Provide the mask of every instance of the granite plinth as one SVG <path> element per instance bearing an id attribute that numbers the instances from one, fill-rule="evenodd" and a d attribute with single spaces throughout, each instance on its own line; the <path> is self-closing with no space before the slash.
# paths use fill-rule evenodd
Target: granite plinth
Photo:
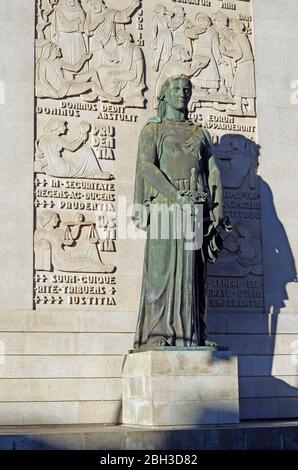
<path id="1" fill-rule="evenodd" d="M 239 423 L 238 363 L 237 357 L 231 352 L 210 350 L 149 351 L 131 354 L 127 354 L 123 368 L 123 421 L 124 425 L 149 426 L 177 426 L 209 424 L 226 424 Z"/>

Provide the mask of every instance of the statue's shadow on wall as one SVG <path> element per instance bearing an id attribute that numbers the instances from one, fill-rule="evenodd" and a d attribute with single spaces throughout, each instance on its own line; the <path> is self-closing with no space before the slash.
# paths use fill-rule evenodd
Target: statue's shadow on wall
<path id="1" fill-rule="evenodd" d="M 245 311 L 215 311 L 208 322 L 211 338 L 225 342 L 239 357 L 240 415 L 243 408 L 245 418 L 249 415 L 247 402 L 242 409 L 241 397 L 252 399 L 251 407 L 256 406 L 258 415 L 263 418 L 281 417 L 295 418 L 293 406 L 283 411 L 282 417 L 278 410 L 279 403 L 273 404 L 273 398 L 298 397 L 298 383 L 295 377 L 276 378 L 275 375 L 294 376 L 297 372 L 297 365 L 293 364 L 287 371 L 283 372 L 280 364 L 275 368 L 275 355 L 288 354 L 288 361 L 294 360 L 291 354 L 295 354 L 295 347 L 290 353 L 288 347 L 283 348 L 280 341 L 282 333 L 291 334 L 290 325 L 286 331 L 279 324 L 279 315 L 292 312 L 287 310 L 286 300 L 288 300 L 287 285 L 297 281 L 297 272 L 295 262 L 285 228 L 279 218 L 274 203 L 274 196 L 269 185 L 258 173 L 259 158 L 262 158 L 260 146 L 244 136 L 236 134 L 227 134 L 221 138 L 220 143 L 214 146 L 214 154 L 221 171 L 224 190 L 231 198 L 231 192 L 259 193 L 261 205 L 261 221 L 251 220 L 231 219 L 234 230 L 234 241 L 238 239 L 238 245 L 231 243 L 231 237 L 227 239 L 227 246 L 223 253 L 209 271 L 213 276 L 219 272 L 223 279 L 248 276 L 252 279 L 263 279 L 264 305 L 250 317 L 247 311 L 245 321 L 241 326 L 241 316 Z M 221 318 L 230 318 L 222 323 L 224 332 L 217 323 L 217 312 Z M 232 346 L 229 343 L 229 337 L 240 334 Z M 253 367 L 253 372 L 249 371 L 248 361 Z M 287 378 L 291 385 L 286 382 Z"/>

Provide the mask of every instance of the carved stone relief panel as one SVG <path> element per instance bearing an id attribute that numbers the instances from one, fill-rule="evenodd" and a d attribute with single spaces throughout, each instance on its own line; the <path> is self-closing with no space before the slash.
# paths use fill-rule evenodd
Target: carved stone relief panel
<path id="1" fill-rule="evenodd" d="M 44 308 L 97 307 L 122 310 L 137 310 L 139 301 L 136 295 L 142 272 L 142 249 L 133 250 L 134 242 L 119 234 L 118 222 L 124 209 L 119 209 L 118 198 L 126 196 L 128 207 L 132 200 L 138 136 L 147 119 L 156 113 L 156 96 L 162 83 L 171 75 L 186 74 L 193 80 L 193 97 L 190 107 L 190 118 L 210 130 L 215 146 L 215 151 L 224 179 L 226 211 L 234 225 L 234 231 L 225 242 L 225 250 L 218 264 L 210 267 L 209 284 L 210 309 L 243 309 L 239 301 L 236 307 L 218 301 L 235 295 L 235 288 L 224 290 L 220 283 L 227 280 L 243 290 L 247 285 L 258 286 L 257 294 L 261 293 L 262 278 L 260 254 L 259 197 L 256 174 L 257 164 L 245 146 L 256 138 L 256 100 L 251 2 L 244 0 L 225 1 L 215 0 L 36 0 L 36 138 L 34 162 L 35 202 L 34 254 L 35 258 L 35 306 Z M 240 135 L 244 138 L 229 139 L 226 134 Z M 229 266 L 229 278 L 223 267 Z M 257 184 L 252 188 L 253 174 Z M 134 295 L 127 295 L 129 288 Z"/>
<path id="2" fill-rule="evenodd" d="M 145 72 L 144 55 L 141 48 L 136 42 L 131 28 L 124 28 L 134 20 L 141 5 L 141 0 L 134 0 L 122 10 L 111 8 L 101 0 L 88 0 L 81 2 L 77 0 L 37 0 L 37 38 L 36 97 L 41 98 L 47 98 L 58 99 L 76 96 L 87 102 L 97 102 L 124 103 L 128 107 L 144 107 Z"/>
<path id="3" fill-rule="evenodd" d="M 224 241 L 224 248 L 215 264 L 209 267 L 208 294 L 209 310 L 222 311 L 229 311 L 262 312 L 264 307 L 261 226 L 261 215 L 259 177 L 257 173 L 259 149 L 257 144 L 241 135 L 228 134 L 221 138 L 219 145 L 214 146 L 214 152 L 221 172 L 224 189 L 224 196 L 225 214 L 229 217 L 234 231 L 230 234 L 223 233 Z"/>

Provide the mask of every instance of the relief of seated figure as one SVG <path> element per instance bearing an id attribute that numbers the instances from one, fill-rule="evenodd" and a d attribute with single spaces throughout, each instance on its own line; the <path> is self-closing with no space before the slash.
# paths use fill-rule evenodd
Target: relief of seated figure
<path id="1" fill-rule="evenodd" d="M 143 107 L 144 103 L 143 90 L 145 89 L 144 74 L 144 57 L 141 48 L 134 43 L 133 37 L 127 30 L 120 30 L 117 35 L 117 41 L 118 47 L 109 57 L 110 61 L 113 65 L 102 65 L 97 70 L 98 75 L 103 88 L 107 94 L 116 97 L 120 97 L 124 100 L 126 107 Z"/>
<path id="2" fill-rule="evenodd" d="M 83 68 L 85 63 L 90 60 L 92 54 L 86 54 L 75 64 L 67 64 L 62 58 L 62 52 L 59 46 L 50 42 L 43 45 L 40 57 L 37 62 L 36 75 L 36 96 L 39 98 L 44 98 L 61 99 L 66 97 L 70 97 L 84 95 L 83 98 L 92 101 L 99 99 L 116 103 L 121 101 L 121 98 L 114 97 L 105 92 L 102 87 L 98 76 L 95 70 L 91 70 L 79 73 Z M 75 78 L 67 78 L 65 72 L 72 72 Z M 84 96 L 88 92 L 88 98 Z"/>
<path id="3" fill-rule="evenodd" d="M 98 252 L 97 241 L 90 237 L 90 232 L 94 230 L 94 225 L 84 224 L 84 217 L 78 213 L 72 230 L 67 224 L 61 224 L 61 220 L 57 212 L 46 210 L 41 213 L 37 220 L 37 227 L 34 235 L 35 265 L 36 270 L 49 271 L 55 270 L 65 272 L 75 272 L 112 273 L 116 268 L 112 265 L 105 265 L 102 261 Z"/>
<path id="4" fill-rule="evenodd" d="M 58 177 L 89 178 L 108 180 L 112 178 L 112 174 L 102 172 L 95 154 L 91 146 L 83 145 L 88 141 L 91 125 L 87 122 L 82 122 L 80 126 L 82 135 L 73 141 L 66 140 L 64 136 L 68 132 L 67 122 L 60 120 L 56 118 L 52 118 L 44 128 L 45 133 L 38 141 L 36 147 L 36 171 L 43 172 L 51 176 Z"/>

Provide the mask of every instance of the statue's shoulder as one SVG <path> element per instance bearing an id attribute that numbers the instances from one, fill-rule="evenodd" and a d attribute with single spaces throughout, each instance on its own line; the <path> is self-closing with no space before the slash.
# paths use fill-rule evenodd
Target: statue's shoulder
<path id="1" fill-rule="evenodd" d="M 161 124 L 162 122 L 161 118 L 157 117 L 159 116 L 154 116 L 149 118 L 143 127 L 141 132 L 144 132 L 145 130 L 149 130 L 149 128 L 154 129 L 156 129 L 157 125 Z"/>
<path id="2" fill-rule="evenodd" d="M 202 127 L 202 125 L 198 122 L 196 122 L 192 121 L 193 125 L 201 132 L 203 138 L 210 144 L 211 144 L 211 137 L 209 132 L 206 128 Z"/>
<path id="3" fill-rule="evenodd" d="M 153 116 L 149 118 L 146 123 L 144 127 L 149 124 L 152 123 L 158 124 L 162 123 L 162 119 L 160 117 L 156 116 Z"/>
<path id="4" fill-rule="evenodd" d="M 192 125 L 193 125 L 195 130 L 200 133 L 201 133 L 202 138 L 203 138 L 206 140 L 210 143 L 211 143 L 211 138 L 208 130 L 203 127 L 201 123 L 196 121 L 191 121 Z"/>

